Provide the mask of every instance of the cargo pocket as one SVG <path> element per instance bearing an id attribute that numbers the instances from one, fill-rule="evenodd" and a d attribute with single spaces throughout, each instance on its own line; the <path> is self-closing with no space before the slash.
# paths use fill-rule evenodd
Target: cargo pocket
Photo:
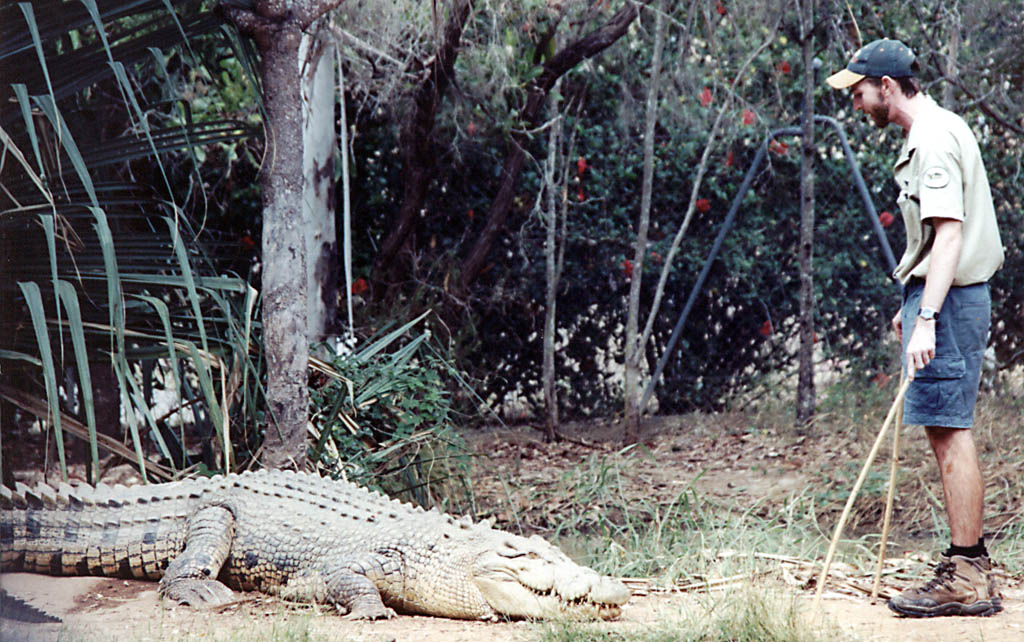
<path id="1" fill-rule="evenodd" d="M 938 380 L 959 379 L 964 376 L 966 369 L 965 360 L 960 356 L 946 355 L 939 355 L 929 362 L 927 366 L 916 373 L 915 378 L 926 380 Z"/>
<path id="2" fill-rule="evenodd" d="M 961 355 L 940 355 L 929 362 L 928 366 L 916 372 L 914 384 L 907 390 L 905 410 L 906 415 L 922 418 L 912 422 L 924 425 L 944 425 L 943 421 L 951 417 L 958 417 L 962 415 L 965 402 L 963 390 L 963 379 L 966 373 L 966 362 Z"/>

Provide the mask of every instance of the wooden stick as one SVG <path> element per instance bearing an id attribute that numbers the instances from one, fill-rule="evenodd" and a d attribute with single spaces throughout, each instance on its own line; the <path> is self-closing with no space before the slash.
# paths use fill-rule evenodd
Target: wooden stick
<path id="1" fill-rule="evenodd" d="M 884 563 L 893 507 L 895 490 L 897 481 L 899 440 L 902 421 L 902 404 L 900 404 L 896 416 L 894 428 L 889 486 L 888 487 L 878 559 L 871 595 L 871 603 L 876 604 L 880 589 L 881 576 Z M 901 368 L 901 375 L 900 384 L 902 389 L 905 378 L 905 373 Z"/>
<path id="2" fill-rule="evenodd" d="M 903 381 L 897 396 L 891 407 L 856 481 L 835 530 L 817 585 L 813 607 L 816 613 L 818 608 L 831 563 L 843 529 L 847 521 L 857 495 L 865 480 L 870 467 L 879 449 L 881 443 L 905 395 L 911 381 L 909 378 Z"/>

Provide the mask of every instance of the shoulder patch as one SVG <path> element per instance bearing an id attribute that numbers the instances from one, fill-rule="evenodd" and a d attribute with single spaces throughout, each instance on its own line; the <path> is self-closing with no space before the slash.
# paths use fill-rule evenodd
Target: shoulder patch
<path id="1" fill-rule="evenodd" d="M 940 189 L 946 187 L 950 181 L 950 174 L 946 169 L 940 166 L 934 166 L 925 170 L 922 182 L 925 187 L 933 189 Z"/>

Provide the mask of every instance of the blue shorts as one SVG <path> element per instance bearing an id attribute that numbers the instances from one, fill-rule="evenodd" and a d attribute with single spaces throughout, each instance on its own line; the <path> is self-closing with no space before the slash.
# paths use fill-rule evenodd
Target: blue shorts
<path id="1" fill-rule="evenodd" d="M 951 287 L 936 322 L 936 355 L 925 368 L 917 371 L 905 397 L 903 420 L 905 424 L 958 428 L 970 428 L 973 424 L 975 405 L 978 393 L 982 360 L 988 338 L 991 312 L 991 301 L 988 283 L 982 283 L 963 287 Z M 906 368 L 906 349 L 920 309 L 923 282 L 915 279 L 904 288 L 901 316 L 903 332 L 903 367 Z"/>

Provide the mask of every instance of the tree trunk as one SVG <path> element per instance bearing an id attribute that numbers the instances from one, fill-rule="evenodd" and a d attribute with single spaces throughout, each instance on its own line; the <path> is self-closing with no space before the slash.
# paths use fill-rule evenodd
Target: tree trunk
<path id="1" fill-rule="evenodd" d="M 301 79 L 303 142 L 303 191 L 301 201 L 307 248 L 307 343 L 313 344 L 325 341 L 329 335 L 336 333 L 338 254 L 336 239 L 334 188 L 334 154 L 337 147 L 334 112 L 336 88 L 334 48 L 310 34 L 303 34 L 299 52 Z"/>
<path id="2" fill-rule="evenodd" d="M 954 90 L 958 82 L 958 60 L 961 42 L 961 28 L 959 12 L 950 8 L 945 15 L 946 47 L 946 56 L 943 65 L 944 75 L 946 80 L 943 84 L 942 99 L 942 107 L 951 110 L 955 110 L 957 106 Z"/>
<path id="3" fill-rule="evenodd" d="M 261 56 L 261 72 L 265 113 L 265 158 L 260 179 L 263 210 L 262 259 L 263 338 L 267 369 L 267 403 L 269 414 L 261 457 L 264 467 L 305 468 L 305 439 L 308 405 L 306 374 L 308 362 L 307 325 L 307 245 L 300 203 L 303 195 L 303 129 L 299 50 L 303 32 L 329 10 L 339 5 L 342 0 L 312 0 L 289 2 L 282 0 L 257 0 L 250 10 L 228 3 L 221 6 L 243 34 L 253 37 Z"/>
<path id="4" fill-rule="evenodd" d="M 543 333 L 543 356 L 542 381 L 546 413 L 546 436 L 549 442 L 556 439 L 559 420 L 555 378 L 554 346 L 556 331 L 556 314 L 558 279 L 557 269 L 558 223 L 558 213 L 556 203 L 556 194 L 559 190 L 554 178 L 556 166 L 560 153 L 563 120 L 558 113 L 558 100 L 553 97 L 550 101 L 550 111 L 555 121 L 551 129 L 547 159 L 544 167 L 545 213 L 546 235 L 544 250 L 546 283 L 544 328 Z"/>
<path id="5" fill-rule="evenodd" d="M 801 26 L 803 62 L 804 97 L 802 114 L 801 213 L 801 223 L 799 253 L 800 286 L 799 373 L 796 420 L 798 425 L 805 425 L 813 419 L 815 411 L 814 355 L 814 319 L 815 313 L 813 279 L 814 208 L 815 202 L 814 185 L 815 173 L 814 102 L 814 39 L 813 34 L 814 0 L 805 0 L 801 10 Z"/>
<path id="6" fill-rule="evenodd" d="M 302 176 L 303 161 L 301 104 L 298 67 L 301 31 L 283 26 L 268 47 L 261 47 L 265 110 L 269 121 L 266 125 L 267 153 L 261 182 L 263 209 L 262 257 L 263 263 L 263 334 L 268 373 L 267 396 L 271 416 L 267 427 L 262 462 L 265 466 L 303 468 L 305 459 L 304 444 L 308 397 L 306 374 L 308 358 L 307 329 L 307 270 L 305 233 L 300 205 L 303 193 Z"/>
<path id="7" fill-rule="evenodd" d="M 558 79 L 584 60 L 594 56 L 613 44 L 624 35 L 639 13 L 639 6 L 647 4 L 650 0 L 639 2 L 630 1 L 603 25 L 582 38 L 571 43 L 559 51 L 545 63 L 541 74 L 531 83 L 526 103 L 520 111 L 518 121 L 525 124 L 524 130 L 534 129 L 538 124 L 541 110 L 547 94 Z M 487 213 L 487 220 L 481 233 L 462 265 L 459 284 L 462 290 L 467 290 L 485 267 L 492 247 L 503 227 L 512 205 L 515 188 L 525 160 L 524 146 L 529 136 L 525 133 L 512 134 L 509 150 L 501 171 L 499 189 Z"/>
<path id="8" fill-rule="evenodd" d="M 653 185 L 654 142 L 660 84 L 661 57 L 664 44 L 664 0 L 661 0 L 656 11 L 655 36 L 651 73 L 646 106 L 641 207 L 634 250 L 633 264 L 628 304 L 624 364 L 624 428 L 623 441 L 627 444 L 639 442 L 641 409 L 640 365 L 646 354 L 639 340 L 639 307 L 643 267 L 647 243 Z"/>

